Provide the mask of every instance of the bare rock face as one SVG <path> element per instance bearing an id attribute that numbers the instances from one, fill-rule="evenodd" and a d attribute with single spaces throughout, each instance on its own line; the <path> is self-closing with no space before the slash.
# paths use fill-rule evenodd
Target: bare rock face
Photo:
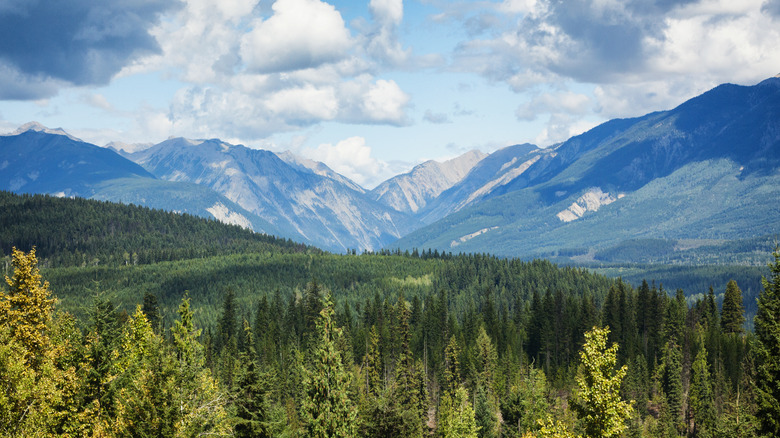
<path id="1" fill-rule="evenodd" d="M 472 150 L 460 156 L 442 163 L 433 160 L 425 162 L 415 167 L 408 173 L 396 176 L 384 182 L 370 192 L 374 199 L 398 211 L 410 213 L 416 213 L 425 207 L 427 203 L 460 181 L 487 155 L 477 150 Z"/>

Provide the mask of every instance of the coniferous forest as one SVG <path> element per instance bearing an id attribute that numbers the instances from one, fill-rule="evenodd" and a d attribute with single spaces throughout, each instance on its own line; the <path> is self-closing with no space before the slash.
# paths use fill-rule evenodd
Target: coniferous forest
<path id="1" fill-rule="evenodd" d="M 457 255 L 426 251 L 338 255 L 194 217 L 113 204 L 3 193 L 2 242 L 6 280 L 0 294 L 0 435 L 12 437 L 49 436 L 195 437 L 200 436 L 280 437 L 780 437 L 780 250 L 768 258 L 770 270 L 763 282 L 754 313 L 746 314 L 747 303 L 738 281 L 704 291 L 668 290 L 651 280 L 636 285 L 544 261 L 524 261 L 480 255 Z"/>

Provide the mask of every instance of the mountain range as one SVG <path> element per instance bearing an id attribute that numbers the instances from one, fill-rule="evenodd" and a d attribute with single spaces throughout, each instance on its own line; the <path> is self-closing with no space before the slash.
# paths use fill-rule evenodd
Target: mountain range
<path id="1" fill-rule="evenodd" d="M 504 256 L 535 257 L 564 257 L 585 261 L 630 254 L 631 261 L 665 258 L 692 259 L 704 253 L 751 252 L 737 243 L 780 234 L 780 78 L 771 78 L 753 86 L 721 85 L 668 111 L 655 112 L 638 118 L 612 120 L 553 147 L 543 148 L 528 144 L 510 146 L 487 155 L 475 150 L 445 162 L 427 161 L 369 191 L 321 163 L 295 156 L 229 144 L 217 139 L 193 140 L 175 137 L 154 145 L 133 146 L 117 142 L 104 147 L 88 144 L 59 129 L 52 130 L 33 123 L 0 138 L 0 190 L 82 197 L 131 203 L 206 216 L 335 251 L 428 248 L 451 252 L 487 252 Z"/>

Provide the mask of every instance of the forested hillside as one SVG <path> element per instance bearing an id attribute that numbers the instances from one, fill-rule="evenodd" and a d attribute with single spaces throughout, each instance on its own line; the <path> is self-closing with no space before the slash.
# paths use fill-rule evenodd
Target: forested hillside
<path id="1" fill-rule="evenodd" d="M 271 251 L 281 253 L 319 250 L 286 240 L 252 232 L 243 228 L 185 214 L 174 214 L 144 207 L 76 198 L 60 198 L 44 195 L 19 195 L 0 190 L 0 250 L 4 256 L 10 256 L 12 246 L 26 251 L 35 246 L 44 266 L 51 267 L 98 265 L 105 266 L 134 265 L 228 254 Z"/>
<path id="2" fill-rule="evenodd" d="M 777 311 L 780 304 L 780 252 L 759 301 L 755 336 L 745 332 L 741 290 L 735 282 L 729 284 L 720 310 L 712 292 L 689 307 L 681 290 L 673 296 L 644 282 L 637 290 L 622 282 L 604 282 L 580 270 L 557 270 L 547 263 L 510 264 L 491 258 L 467 257 L 437 260 L 446 267 L 439 272 L 450 284 L 429 295 L 407 295 L 401 286 L 394 297 L 378 293 L 351 304 L 314 280 L 299 295 L 259 294 L 241 302 L 230 288 L 222 294 L 215 320 L 204 330 L 194 317 L 199 308 L 215 306 L 183 293 L 172 325 L 163 322 L 157 296 L 147 292 L 131 315 L 118 309 L 96 283 L 82 320 L 58 310 L 49 286 L 38 271 L 35 253 L 14 252 L 8 287 L 0 296 L 0 384 L 5 390 L 0 401 L 0 430 L 4 436 L 337 436 L 440 437 L 553 436 L 777 436 Z M 510 302 L 492 289 L 500 279 L 531 278 L 527 285 L 508 282 Z M 463 297 L 458 280 L 477 279 L 469 287 L 488 286 L 482 293 Z M 352 258 L 421 260 L 403 257 L 362 256 Z M 422 280 L 409 277 L 403 281 L 411 287 Z"/>
<path id="3" fill-rule="evenodd" d="M 3 245 L 26 249 L 5 252 L 7 282 L 0 303 L 0 436 L 372 436 L 385 437 L 676 436 L 777 436 L 776 330 L 780 291 L 780 258 L 775 259 L 757 305 L 754 334 L 746 328 L 745 308 L 751 304 L 737 281 L 712 290 L 668 291 L 656 282 L 636 282 L 636 286 L 573 267 L 559 267 L 550 262 L 425 252 L 335 255 L 200 218 L 93 201 L 3 194 Z M 739 281 L 757 275 L 717 269 L 696 274 L 715 278 L 732 272 Z"/>

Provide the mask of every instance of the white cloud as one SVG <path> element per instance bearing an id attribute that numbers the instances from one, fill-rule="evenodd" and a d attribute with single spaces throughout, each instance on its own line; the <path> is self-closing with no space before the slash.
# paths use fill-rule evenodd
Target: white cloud
<path id="1" fill-rule="evenodd" d="M 365 94 L 362 107 L 363 106 L 368 120 L 379 122 L 383 122 L 400 124 L 404 122 L 405 112 L 403 111 L 411 98 L 392 80 L 379 80 L 371 86 Z"/>
<path id="2" fill-rule="evenodd" d="M 271 112 L 281 117 L 286 119 L 306 121 L 307 120 L 329 120 L 335 118 L 338 112 L 339 104 L 333 87 L 329 87 L 317 88 L 311 85 L 295 88 L 284 89 L 271 95 L 268 99 L 265 104 Z"/>
<path id="3" fill-rule="evenodd" d="M 576 115 L 584 115 L 591 111 L 592 101 L 590 97 L 586 95 L 569 91 L 555 93 L 545 93 L 536 96 L 529 102 L 519 107 L 516 112 L 516 117 L 521 120 L 530 121 L 536 119 L 539 115 L 551 113 L 562 113 Z"/>
<path id="4" fill-rule="evenodd" d="M 549 119 L 547 124 L 540 134 L 534 139 L 534 143 L 542 147 L 548 146 L 565 141 L 574 136 L 585 132 L 599 124 L 599 123 L 569 116 L 568 114 L 552 114 Z"/>
<path id="5" fill-rule="evenodd" d="M 323 162 L 335 171 L 351 179 L 357 183 L 367 188 L 372 188 L 392 175 L 392 171 L 387 163 L 372 157 L 372 152 L 365 139 L 361 137 L 351 137 L 334 144 L 322 144 L 315 148 L 307 148 L 300 151 L 303 155 L 311 159 Z"/>
<path id="6" fill-rule="evenodd" d="M 315 67 L 345 58 L 352 45 L 352 39 L 339 12 L 332 5 L 316 0 L 277 0 L 273 6 L 274 14 L 266 20 L 258 19 L 253 21 L 251 31 L 243 36 L 241 43 L 241 55 L 249 70 L 261 73 L 283 72 Z"/>

